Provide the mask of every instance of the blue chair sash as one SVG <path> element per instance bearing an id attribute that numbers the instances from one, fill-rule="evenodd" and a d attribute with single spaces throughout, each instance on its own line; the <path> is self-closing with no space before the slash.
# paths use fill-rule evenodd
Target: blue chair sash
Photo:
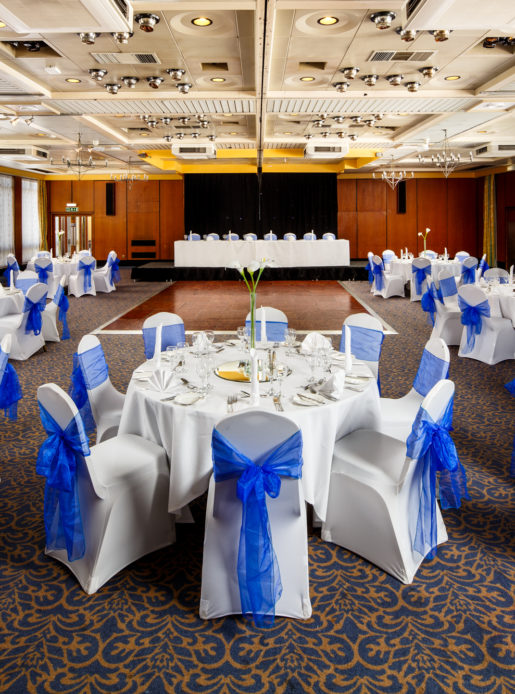
<path id="1" fill-rule="evenodd" d="M 53 271 L 53 266 L 54 265 L 50 264 L 46 266 L 40 266 L 36 261 L 35 268 L 37 272 L 40 283 L 48 284 L 49 276 Z"/>
<path id="2" fill-rule="evenodd" d="M 275 618 L 275 606 L 282 593 L 282 586 L 277 559 L 273 548 L 266 502 L 266 494 L 275 499 L 279 496 L 281 484 L 280 476 L 300 479 L 302 475 L 302 438 L 300 430 L 274 448 L 262 455 L 259 459 L 252 461 L 234 447 L 224 436 L 214 429 L 212 437 L 212 450 L 215 482 L 238 478 L 237 495 L 242 503 L 242 519 L 237 562 L 242 614 L 252 614 L 256 625 L 263 627 L 272 626 Z"/>
<path id="3" fill-rule="evenodd" d="M 280 321 L 272 321 L 266 320 L 266 330 L 267 340 L 273 342 L 285 342 L 285 333 L 288 327 L 288 323 Z M 255 320 L 256 339 L 259 341 L 261 333 L 261 320 Z M 251 325 L 251 320 L 246 320 L 245 325 L 249 330 Z"/>
<path id="4" fill-rule="evenodd" d="M 26 295 L 27 291 L 33 286 L 38 283 L 38 278 L 22 278 L 18 277 L 15 281 L 15 287 L 19 289 Z"/>
<path id="5" fill-rule="evenodd" d="M 443 304 L 443 297 L 439 288 L 438 290 L 433 282 L 432 284 L 428 286 L 426 291 L 421 298 L 421 304 L 422 310 L 428 313 L 428 321 L 434 326 L 435 322 L 436 304 L 436 300 Z"/>
<path id="6" fill-rule="evenodd" d="M 449 373 L 449 362 L 434 355 L 426 349 L 424 349 L 418 370 L 413 383 L 413 388 L 424 398 L 434 385 L 439 381 L 448 377 Z"/>
<path id="7" fill-rule="evenodd" d="M 331 232 L 326 232 L 328 233 L 324 233 L 322 237 L 323 240 L 334 240 L 336 239 L 336 235 L 335 234 Z"/>
<path id="8" fill-rule="evenodd" d="M 74 561 L 81 558 L 85 551 L 85 541 L 83 532 L 78 493 L 77 476 L 78 464 L 83 456 L 88 456 L 90 452 L 80 417 L 73 418 L 64 431 L 39 402 L 41 420 L 48 437 L 40 447 L 36 465 L 36 472 L 46 477 L 44 500 L 44 517 L 47 548 L 52 549 L 67 549 L 68 561 Z"/>
<path id="9" fill-rule="evenodd" d="M 479 268 L 481 272 L 481 274 L 484 274 L 490 267 L 485 259 L 482 258 L 479 263 Z"/>
<path id="10" fill-rule="evenodd" d="M 70 386 L 68 391 L 79 411 L 83 421 L 84 427 L 89 436 L 95 430 L 95 423 L 88 397 L 88 391 L 97 387 L 106 381 L 108 377 L 108 368 L 101 345 L 98 345 L 80 354 L 74 353 L 73 358 L 73 367 Z"/>
<path id="11" fill-rule="evenodd" d="M 28 312 L 28 316 L 25 328 L 25 334 L 34 333 L 34 335 L 40 335 L 42 328 L 42 312 L 45 308 L 46 302 L 46 292 L 43 297 L 38 301 L 34 302 L 25 296 L 23 309 L 23 313 Z"/>
<path id="12" fill-rule="evenodd" d="M 10 273 L 12 270 L 15 274 L 16 273 L 20 271 L 19 265 L 16 260 L 9 262 L 9 260 L 7 260 L 7 266 L 3 273 L 6 278 L 9 279 Z"/>
<path id="13" fill-rule="evenodd" d="M 368 273 L 368 281 L 371 285 L 374 279 L 373 264 L 370 259 L 365 267 Z"/>
<path id="14" fill-rule="evenodd" d="M 422 268 L 412 267 L 412 273 L 415 284 L 416 296 L 422 294 L 423 284 L 427 277 L 431 272 L 431 265 Z"/>
<path id="15" fill-rule="evenodd" d="M 18 402 L 22 397 L 22 391 L 19 382 L 18 376 L 13 366 L 8 363 L 8 354 L 4 352 L 0 349 L 0 409 L 3 409 L 6 416 L 13 420 L 17 420 L 17 408 Z"/>
<path id="16" fill-rule="evenodd" d="M 443 509 L 460 507 L 462 498 L 469 499 L 465 470 L 459 460 L 454 443 L 449 433 L 452 429 L 452 420 L 453 398 L 451 398 L 445 411 L 439 421 L 435 422 L 424 409 L 420 408 L 407 441 L 407 456 L 418 461 L 415 477 L 420 487 L 420 493 L 413 549 L 423 557 L 432 558 L 436 553 L 437 541 L 436 473 L 439 473 L 439 493 L 441 505 Z"/>
<path id="17" fill-rule="evenodd" d="M 91 289 L 92 283 L 91 281 L 92 277 L 93 263 L 85 263 L 84 261 L 80 260 L 78 264 L 78 271 L 83 270 L 83 285 L 84 293 Z"/>
<path id="18" fill-rule="evenodd" d="M 107 262 L 109 269 L 109 274 L 110 284 L 112 285 L 119 282 L 121 278 L 120 274 L 119 267 L 120 260 L 117 258 L 109 257 Z"/>
<path id="19" fill-rule="evenodd" d="M 57 306 L 59 310 L 58 315 L 59 320 L 62 324 L 63 328 L 62 333 L 62 339 L 70 339 L 70 333 L 69 328 L 67 322 L 67 312 L 69 308 L 69 302 L 67 297 L 64 292 L 64 289 L 60 284 L 54 296 L 53 301 Z"/>
<path id="20" fill-rule="evenodd" d="M 487 299 L 479 304 L 472 306 L 464 299 L 458 295 L 458 303 L 459 307 L 462 312 L 461 318 L 461 322 L 467 329 L 467 342 L 463 349 L 464 354 L 472 351 L 474 347 L 476 335 L 481 334 L 483 322 L 482 317 L 490 317 L 490 307 Z"/>
<path id="21" fill-rule="evenodd" d="M 373 263 L 373 272 L 375 280 L 375 289 L 381 292 L 384 286 L 383 273 L 383 266 L 382 261 L 379 265 L 372 261 Z"/>
<path id="22" fill-rule="evenodd" d="M 277 235 L 275 234 L 271 234 L 269 233 L 265 235 L 264 239 L 267 240 L 277 240 Z"/>
<path id="23" fill-rule="evenodd" d="M 161 350 L 164 351 L 167 346 L 172 346 L 185 341 L 185 330 L 183 323 L 168 325 L 162 325 L 161 342 Z M 154 356 L 156 335 L 157 327 L 149 327 L 142 330 L 143 336 L 145 357 L 150 360 Z"/>
<path id="24" fill-rule="evenodd" d="M 475 284 L 475 271 L 477 267 L 477 263 L 475 266 L 470 267 L 462 266 L 462 284 Z"/>
<path id="25" fill-rule="evenodd" d="M 373 329 L 349 325 L 351 333 L 351 350 L 357 359 L 374 362 L 379 362 L 382 346 L 384 339 L 384 332 Z M 345 352 L 345 331 L 343 327 L 342 331 L 339 349 L 340 352 Z M 381 394 L 379 370 L 377 380 L 379 392 Z"/>
<path id="26" fill-rule="evenodd" d="M 442 297 L 446 297 L 455 296 L 457 293 L 457 288 L 456 281 L 454 277 L 444 278 L 439 280 L 439 286 Z"/>

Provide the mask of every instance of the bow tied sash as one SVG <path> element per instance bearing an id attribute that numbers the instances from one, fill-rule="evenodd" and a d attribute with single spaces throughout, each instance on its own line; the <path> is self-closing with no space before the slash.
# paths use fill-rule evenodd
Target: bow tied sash
<path id="1" fill-rule="evenodd" d="M 458 295 L 458 303 L 459 307 L 462 312 L 461 318 L 461 322 L 467 329 L 467 342 L 463 349 L 463 353 L 468 353 L 474 349 L 476 335 L 481 334 L 483 325 L 483 317 L 490 317 L 490 307 L 487 299 L 476 305 L 471 305 L 462 297 Z"/>
<path id="2" fill-rule="evenodd" d="M 382 262 L 377 264 L 373 261 L 373 271 L 375 282 L 375 289 L 380 292 L 384 286 L 383 271 L 383 267 Z"/>
<path id="3" fill-rule="evenodd" d="M 418 461 L 415 477 L 420 489 L 420 494 L 413 549 L 423 557 L 427 555 L 430 559 L 436 554 L 437 536 L 436 475 L 439 474 L 439 494 L 442 508 L 460 508 L 462 498 L 469 499 L 465 471 L 458 458 L 455 446 L 450 435 L 452 420 L 453 397 L 451 398 L 442 417 L 436 423 L 425 409 L 420 408 L 407 441 L 407 456 Z"/>
<path id="4" fill-rule="evenodd" d="M 48 284 L 49 278 L 53 271 L 53 267 L 52 264 L 44 265 L 40 265 L 36 262 L 35 266 L 38 276 L 39 282 L 46 284 Z"/>
<path id="5" fill-rule="evenodd" d="M 371 285 L 374 279 L 373 266 L 373 262 L 369 260 L 366 266 L 365 267 L 368 273 L 368 281 Z"/>
<path id="6" fill-rule="evenodd" d="M 268 627 L 274 623 L 275 606 L 282 593 L 282 586 L 277 559 L 273 548 L 266 501 L 266 495 L 276 499 L 280 495 L 281 477 L 300 478 L 302 474 L 302 438 L 300 430 L 253 462 L 238 450 L 221 434 L 215 428 L 212 438 L 212 448 L 215 482 L 238 478 L 237 495 L 242 503 L 242 515 L 237 566 L 242 614 L 252 613 L 256 626 Z"/>
<path id="7" fill-rule="evenodd" d="M 34 335 L 40 335 L 42 328 L 42 312 L 45 308 L 46 302 L 46 292 L 39 301 L 34 302 L 27 297 L 24 300 L 23 313 L 28 312 L 28 315 L 25 327 L 25 334 L 34 333 Z"/>
<path id="8" fill-rule="evenodd" d="M 120 260 L 117 258 L 109 257 L 107 262 L 109 269 L 109 280 L 111 285 L 120 281 L 121 277 L 120 275 L 119 266 Z"/>
<path id="9" fill-rule="evenodd" d="M 44 517 L 47 547 L 51 549 L 67 549 L 68 561 L 74 561 L 81 558 L 86 550 L 80 511 L 77 482 L 77 468 L 81 458 L 90 454 L 89 448 L 80 417 L 73 418 L 64 431 L 43 406 L 39 403 L 41 420 L 48 437 L 40 447 L 36 465 L 36 472 L 46 477 L 44 504 Z"/>
<path id="10" fill-rule="evenodd" d="M 426 291 L 421 298 L 421 304 L 422 310 L 428 313 L 428 318 L 433 326 L 435 325 L 436 300 L 443 304 L 443 297 L 441 292 L 433 283 L 428 286 Z"/>
<path id="11" fill-rule="evenodd" d="M 92 276 L 93 263 L 86 263 L 80 259 L 78 266 L 78 271 L 82 270 L 83 272 L 84 284 L 83 282 L 84 293 L 91 289 L 92 284 L 91 280 Z"/>
<path id="12" fill-rule="evenodd" d="M 69 307 L 69 302 L 67 297 L 64 292 L 64 289 L 60 284 L 54 296 L 53 301 L 57 306 L 59 310 L 58 315 L 59 320 L 62 324 L 63 328 L 62 335 L 62 339 L 70 339 L 70 333 L 69 328 L 67 322 L 67 314 Z"/>
<path id="13" fill-rule="evenodd" d="M 469 267 L 463 265 L 462 270 L 462 284 L 475 284 L 475 273 L 477 265 Z"/>
<path id="14" fill-rule="evenodd" d="M 9 261 L 9 258 L 7 261 L 7 267 L 3 274 L 4 274 L 5 277 L 9 278 L 11 270 L 15 273 L 18 273 L 20 270 L 18 262 L 15 260 Z"/>
<path id="15" fill-rule="evenodd" d="M 422 294 L 423 286 L 424 281 L 426 281 L 427 277 L 431 272 L 431 267 L 429 264 L 428 266 L 419 268 L 415 267 L 412 268 L 412 273 L 415 284 L 415 288 L 417 296 Z"/>
<path id="16" fill-rule="evenodd" d="M 484 274 L 490 267 L 486 260 L 482 258 L 479 264 L 479 268 L 481 272 L 481 274 Z"/>
<path id="17" fill-rule="evenodd" d="M 4 352 L 0 348 L 0 409 L 3 409 L 6 416 L 13 420 L 17 420 L 17 406 L 18 402 L 22 397 L 22 393 L 17 374 L 13 366 L 8 363 L 8 354 Z"/>

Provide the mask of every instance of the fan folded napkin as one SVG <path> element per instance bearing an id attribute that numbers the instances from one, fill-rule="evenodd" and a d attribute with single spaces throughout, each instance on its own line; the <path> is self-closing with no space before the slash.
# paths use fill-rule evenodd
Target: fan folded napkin
<path id="1" fill-rule="evenodd" d="M 165 369 L 156 369 L 148 381 L 149 386 L 153 389 L 161 391 L 169 391 L 174 386 L 178 386 L 179 383 L 174 374 Z"/>
<path id="2" fill-rule="evenodd" d="M 301 347 L 301 351 L 304 353 L 309 353 L 314 351 L 318 349 L 322 349 L 326 348 L 331 349 L 332 345 L 330 341 L 321 334 L 317 332 L 312 332 L 307 335 L 303 341 Z"/>
<path id="3" fill-rule="evenodd" d="M 319 392 L 322 393 L 332 399 L 340 399 L 344 396 L 345 380 L 346 375 L 344 371 L 339 371 L 334 374 L 319 388 Z"/>

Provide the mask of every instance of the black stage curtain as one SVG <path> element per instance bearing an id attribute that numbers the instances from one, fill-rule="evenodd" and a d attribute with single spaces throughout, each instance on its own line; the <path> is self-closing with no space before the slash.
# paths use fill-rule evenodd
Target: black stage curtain
<path id="1" fill-rule="evenodd" d="M 185 176 L 185 229 L 187 234 L 191 230 L 202 235 L 213 232 L 223 235 L 230 229 L 241 236 L 245 233 L 255 232 L 261 239 L 270 229 L 281 238 L 285 232 L 293 232 L 299 237 L 313 229 L 319 238 L 327 231 L 337 232 L 337 183 L 335 174 L 280 174 L 263 174 L 260 187 L 257 174 L 189 174 Z"/>

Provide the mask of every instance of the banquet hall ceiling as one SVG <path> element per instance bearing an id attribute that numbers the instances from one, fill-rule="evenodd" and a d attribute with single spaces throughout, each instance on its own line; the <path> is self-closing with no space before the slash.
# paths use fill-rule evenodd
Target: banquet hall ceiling
<path id="1" fill-rule="evenodd" d="M 471 171 L 515 162 L 515 39 L 515 5 L 505 0 L 394 0 L 371 3 L 366 0 L 195 0 L 0 0 L 0 99 L 0 166 L 23 168 L 61 176 L 70 173 L 62 159 L 76 159 L 78 133 L 88 158 L 107 167 L 86 172 L 107 175 L 125 168 L 130 159 L 131 170 L 159 175 L 198 172 L 313 171 L 333 171 L 340 174 L 372 173 L 393 160 L 398 167 L 417 172 L 437 172 L 430 156 L 442 150 L 445 130 L 455 153 L 462 153 L 457 171 Z M 370 16 L 381 12 L 394 14 L 390 28 L 378 29 Z M 152 31 L 143 31 L 135 18 L 142 14 L 159 18 Z M 133 31 L 126 44 L 117 42 L 112 32 Z M 407 43 L 398 32 L 402 29 L 418 30 L 414 39 Z M 82 43 L 79 32 L 96 32 L 93 44 Z M 436 41 L 432 31 L 450 30 L 448 40 Z M 342 74 L 343 68 L 359 68 L 353 79 Z M 106 70 L 102 80 L 92 79 L 91 70 Z M 200 149 L 186 158 L 177 149 Z M 386 79 L 393 75 L 402 75 L 396 87 Z M 132 88 L 123 83 L 126 77 L 138 78 Z M 120 84 L 117 93 L 109 93 L 106 85 Z M 366 84 L 362 77 L 377 75 L 376 82 Z M 409 83 L 419 83 L 418 91 L 408 91 Z M 347 83 L 346 91 L 337 91 L 337 83 Z M 184 74 L 169 75 L 170 69 L 184 70 Z M 202 27 L 192 21 L 206 17 Z"/>

